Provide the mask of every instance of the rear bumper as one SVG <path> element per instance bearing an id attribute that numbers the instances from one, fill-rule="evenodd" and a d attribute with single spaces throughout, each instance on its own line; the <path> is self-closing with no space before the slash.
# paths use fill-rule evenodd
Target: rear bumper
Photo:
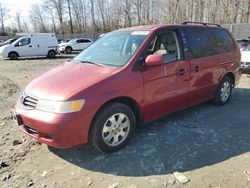
<path id="1" fill-rule="evenodd" d="M 21 122 L 19 126 L 20 130 L 31 137 L 41 142 L 53 147 L 58 148 L 68 148 L 87 143 L 88 141 L 88 132 L 91 120 L 90 122 L 87 117 L 83 115 L 82 111 L 74 113 L 64 114 L 57 114 L 45 112 L 34 109 L 30 110 L 26 109 L 18 102 L 14 111 L 19 117 Z"/>
<path id="2" fill-rule="evenodd" d="M 244 74 L 250 74 L 250 65 L 241 65 L 241 72 Z"/>

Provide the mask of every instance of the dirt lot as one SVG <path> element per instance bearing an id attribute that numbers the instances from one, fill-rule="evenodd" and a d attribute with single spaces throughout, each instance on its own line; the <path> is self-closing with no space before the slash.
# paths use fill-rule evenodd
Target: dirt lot
<path id="1" fill-rule="evenodd" d="M 101 154 L 88 146 L 62 150 L 50 148 L 43 144 L 42 145 L 20 132 L 16 124 L 11 120 L 10 111 L 22 88 L 34 77 L 51 68 L 65 61 L 68 57 L 54 60 L 34 59 L 13 61 L 5 60 L 0 61 L 0 164 L 0 187 L 59 187 L 72 187 L 123 188 L 166 187 L 195 187 L 199 188 L 206 187 L 229 188 L 234 187 L 239 188 L 250 187 L 250 151 L 250 77 L 243 76 L 239 85 L 234 90 L 230 103 L 226 106 L 218 107 L 208 102 L 183 111 L 178 112 L 149 124 L 142 128 L 137 130 L 129 145 L 117 153 L 106 155 Z M 177 171 L 183 173 L 190 181 L 183 185 L 175 179 L 172 174 Z"/>

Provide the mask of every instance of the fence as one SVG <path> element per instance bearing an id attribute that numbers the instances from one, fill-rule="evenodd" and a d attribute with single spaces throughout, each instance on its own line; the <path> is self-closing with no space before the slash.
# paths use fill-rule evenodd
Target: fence
<path id="1" fill-rule="evenodd" d="M 94 33 L 96 34 L 90 33 L 84 33 L 80 34 L 63 34 L 65 35 L 60 34 L 56 34 L 56 36 L 58 40 L 63 39 L 67 39 L 82 38 L 90 38 L 94 40 L 98 38 L 99 37 L 101 33 Z M 4 41 L 11 38 L 19 37 L 21 36 L 0 36 L 0 41 Z"/>
<path id="2" fill-rule="evenodd" d="M 233 35 L 236 39 L 237 40 L 248 39 L 246 40 L 250 39 L 250 24 L 246 24 L 242 23 L 240 24 L 231 24 L 223 25 L 223 27 L 227 28 Z"/>
<path id="3" fill-rule="evenodd" d="M 247 24 L 242 23 L 238 24 L 229 24 L 221 25 L 224 27 L 228 29 L 233 35 L 237 40 L 246 39 L 250 39 L 250 25 L 249 23 Z M 63 34 L 58 34 L 56 35 L 58 39 L 65 39 L 82 38 L 89 38 L 94 39 L 94 40 L 98 38 L 98 36 L 102 33 L 83 33 L 81 34 L 67 34 L 61 35 Z M 16 36 L 0 36 L 0 41 L 7 40 L 7 39 L 15 37 Z"/>

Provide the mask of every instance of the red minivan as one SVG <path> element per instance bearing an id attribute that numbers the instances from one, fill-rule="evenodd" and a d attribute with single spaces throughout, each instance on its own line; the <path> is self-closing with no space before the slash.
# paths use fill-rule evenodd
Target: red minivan
<path id="1" fill-rule="evenodd" d="M 66 148 L 90 142 L 101 152 L 114 152 L 126 145 L 130 139 L 136 127 L 140 124 L 154 120 L 168 114 L 212 99 L 216 105 L 224 105 L 229 101 L 232 89 L 240 80 L 240 51 L 236 42 L 228 31 L 218 25 L 203 23 L 186 22 L 179 25 L 165 25 L 141 26 L 123 29 L 106 34 L 74 58 L 34 79 L 26 86 L 16 104 L 14 111 L 16 119 L 21 130 L 33 138 L 53 147 Z"/>

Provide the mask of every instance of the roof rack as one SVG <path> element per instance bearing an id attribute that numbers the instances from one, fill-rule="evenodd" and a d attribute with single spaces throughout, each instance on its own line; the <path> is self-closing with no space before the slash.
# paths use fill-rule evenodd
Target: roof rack
<path id="1" fill-rule="evenodd" d="M 55 33 L 16 33 L 17 36 L 55 36 Z"/>
<path id="2" fill-rule="evenodd" d="M 222 27 L 218 24 L 209 23 L 197 22 L 192 22 L 189 21 L 181 23 L 185 25 L 190 24 L 198 24 L 206 26 L 211 25 L 217 26 L 218 27 Z"/>

